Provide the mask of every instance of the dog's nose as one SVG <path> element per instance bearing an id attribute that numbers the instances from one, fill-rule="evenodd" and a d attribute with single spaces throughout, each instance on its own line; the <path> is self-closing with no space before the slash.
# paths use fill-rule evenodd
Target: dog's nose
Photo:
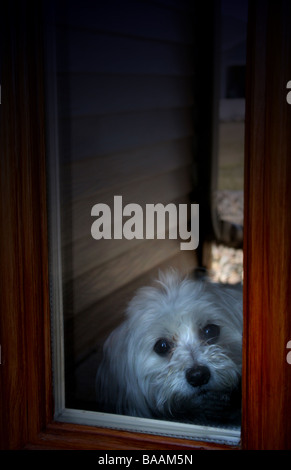
<path id="1" fill-rule="evenodd" d="M 194 387 L 201 386 L 207 384 L 210 378 L 210 370 L 205 366 L 204 366 L 199 365 L 187 370 L 186 373 L 186 378 L 189 384 Z"/>

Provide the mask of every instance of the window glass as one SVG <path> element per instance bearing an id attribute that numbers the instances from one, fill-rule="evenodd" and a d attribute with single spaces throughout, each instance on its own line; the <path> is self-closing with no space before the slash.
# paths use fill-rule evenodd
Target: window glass
<path id="1" fill-rule="evenodd" d="M 228 278 L 219 288 L 205 278 L 199 262 L 198 248 L 205 243 L 200 238 L 201 216 L 195 190 L 197 178 L 209 177 L 197 173 L 196 141 L 199 137 L 197 122 L 197 54 L 200 36 L 207 21 L 201 22 L 198 3 L 187 1 L 140 2 L 111 0 L 102 3 L 85 0 L 56 2 L 54 9 L 49 8 L 50 26 L 48 33 L 47 101 L 51 250 L 51 281 L 54 339 L 56 412 L 58 419 L 213 440 L 218 439 L 233 443 L 239 440 L 242 308 L 240 287 Z M 220 211 L 229 192 L 242 205 L 242 186 L 243 150 L 240 146 L 243 132 L 243 76 L 245 65 L 241 55 L 236 56 L 237 40 L 228 43 L 229 50 L 224 49 L 225 17 L 232 31 L 238 29 L 242 12 L 222 3 L 222 9 L 212 11 L 222 29 L 221 63 L 215 73 L 222 76 L 219 123 L 220 138 L 217 207 L 222 220 L 231 210 Z M 227 153 L 233 136 L 240 141 L 233 143 L 240 156 Z M 214 257 L 209 273 L 214 279 L 216 270 Z M 241 217 L 240 206 L 233 207 L 233 215 Z"/>
<path id="2" fill-rule="evenodd" d="M 214 279 L 221 282 L 235 284 L 243 281 L 243 254 L 242 247 L 243 239 L 242 235 L 243 231 L 244 145 L 245 115 L 246 48 L 248 3 L 247 1 L 232 2 L 228 0 L 222 0 L 221 5 L 221 22 L 220 33 L 221 41 L 219 57 L 220 71 L 218 132 L 217 183 L 214 198 L 217 209 L 220 225 L 220 230 L 217 243 L 212 246 L 212 267 Z"/>

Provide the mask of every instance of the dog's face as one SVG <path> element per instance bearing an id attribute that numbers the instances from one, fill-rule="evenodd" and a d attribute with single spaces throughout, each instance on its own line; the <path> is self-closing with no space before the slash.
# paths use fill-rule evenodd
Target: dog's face
<path id="1" fill-rule="evenodd" d="M 228 417 L 233 413 L 233 397 L 239 386 L 241 371 L 242 311 L 241 293 L 230 290 L 222 293 L 219 287 L 210 283 L 179 279 L 176 275 L 170 274 L 161 279 L 156 287 L 141 289 L 132 300 L 128 309 L 126 321 L 110 335 L 105 345 L 105 355 L 97 376 L 97 393 L 102 402 L 109 405 L 110 411 L 138 416 L 154 417 L 202 422 L 215 418 L 216 415 Z"/>

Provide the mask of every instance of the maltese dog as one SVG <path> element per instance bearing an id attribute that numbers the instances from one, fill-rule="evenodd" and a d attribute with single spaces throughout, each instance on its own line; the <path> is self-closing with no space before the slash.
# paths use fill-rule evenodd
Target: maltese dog
<path id="1" fill-rule="evenodd" d="M 160 275 L 154 287 L 144 287 L 139 290 L 128 305 L 125 321 L 109 335 L 104 346 L 103 357 L 96 376 L 96 387 L 97 399 L 102 411 L 135 416 L 182 421 L 195 424 L 224 423 L 240 424 L 240 394 L 242 351 L 242 289 L 234 286 L 219 285 L 206 280 L 195 280 L 188 278 L 182 278 L 174 271 Z"/>

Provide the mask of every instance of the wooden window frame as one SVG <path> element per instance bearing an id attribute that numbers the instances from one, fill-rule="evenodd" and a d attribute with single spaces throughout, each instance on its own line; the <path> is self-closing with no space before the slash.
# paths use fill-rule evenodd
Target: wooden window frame
<path id="1" fill-rule="evenodd" d="M 1 15 L 5 20 L 5 28 L 0 28 L 5 34 L 5 48 L 2 52 L 1 155 L 1 227 L 6 227 L 1 232 L 1 316 L 0 324 L 1 364 L 1 448 L 6 449 L 160 449 L 230 449 L 226 445 L 56 422 L 53 418 L 53 393 L 51 359 L 50 291 L 48 265 L 47 215 L 44 93 L 43 84 L 44 72 L 42 43 L 41 2 L 24 1 L 5 1 Z M 258 0 L 251 3 L 248 55 L 248 79 L 246 124 L 244 266 L 244 340 L 243 363 L 242 442 L 236 449 L 288 449 L 291 445 L 291 367 L 286 360 L 286 344 L 291 338 L 291 306 L 289 290 L 291 245 L 290 241 L 291 225 L 291 187 L 287 178 L 291 173 L 290 150 L 291 106 L 286 103 L 286 83 L 291 79 L 290 2 L 286 0 L 275 2 Z"/>

